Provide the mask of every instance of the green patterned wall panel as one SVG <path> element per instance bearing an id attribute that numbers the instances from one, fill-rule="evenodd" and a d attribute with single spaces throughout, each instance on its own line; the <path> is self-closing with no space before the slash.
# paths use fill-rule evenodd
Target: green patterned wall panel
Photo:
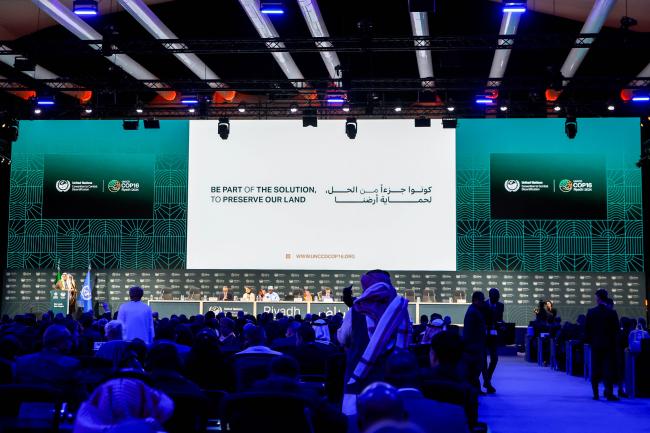
<path id="1" fill-rule="evenodd" d="M 7 269 L 55 268 L 58 261 L 63 269 L 83 269 L 90 263 L 94 269 L 120 268 L 124 269 L 185 268 L 186 250 L 187 178 L 188 156 L 188 123 L 184 121 L 162 121 L 160 130 L 123 131 L 120 121 L 38 121 L 21 123 L 20 140 L 14 144 L 12 161 L 8 255 Z M 151 219 L 42 219 L 44 160 L 46 154 L 87 154 L 123 155 L 127 159 L 130 153 L 149 153 L 155 155 L 154 192 L 153 214 Z"/>
<path id="2" fill-rule="evenodd" d="M 563 119 L 470 119 L 459 121 L 457 132 L 457 266 L 460 271 L 502 270 L 532 272 L 643 272 L 643 237 L 640 170 L 634 166 L 639 153 L 640 136 L 638 119 L 579 119 L 580 131 L 575 140 L 568 140 L 563 131 Z M 573 153 L 598 153 L 607 155 L 607 219 L 590 221 L 554 220 L 493 220 L 490 216 L 490 154 L 495 153 L 566 153 L 569 159 Z"/>

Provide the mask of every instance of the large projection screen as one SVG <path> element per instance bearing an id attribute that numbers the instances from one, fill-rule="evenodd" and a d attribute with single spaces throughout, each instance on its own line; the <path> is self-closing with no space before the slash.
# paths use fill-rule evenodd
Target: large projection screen
<path id="1" fill-rule="evenodd" d="M 455 130 L 435 125 L 428 128 L 415 128 L 412 120 L 362 120 L 358 122 L 358 135 L 354 141 L 346 137 L 343 120 L 320 120 L 317 128 L 304 128 L 298 120 L 246 120 L 232 121 L 228 140 L 219 139 L 216 121 L 199 120 L 190 122 L 187 263 L 188 269 L 274 269 L 359 270 L 379 268 L 395 270 L 456 270 L 456 209 Z"/>

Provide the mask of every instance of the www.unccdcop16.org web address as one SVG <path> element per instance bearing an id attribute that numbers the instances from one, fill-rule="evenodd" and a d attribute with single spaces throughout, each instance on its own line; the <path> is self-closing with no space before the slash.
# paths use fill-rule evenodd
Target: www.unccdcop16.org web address
<path id="1" fill-rule="evenodd" d="M 335 259 L 339 260 L 341 259 L 348 260 L 352 260 L 356 258 L 354 254 L 309 254 L 301 253 L 297 254 L 287 253 L 285 255 L 285 259 L 289 260 L 293 259 L 304 260 L 306 259 L 311 260 L 330 260 Z"/>

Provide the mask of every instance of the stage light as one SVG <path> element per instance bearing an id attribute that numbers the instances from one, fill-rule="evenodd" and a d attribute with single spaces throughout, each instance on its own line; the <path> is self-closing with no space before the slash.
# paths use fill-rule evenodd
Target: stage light
<path id="1" fill-rule="evenodd" d="M 55 102 L 54 97 L 50 96 L 38 96 L 36 99 L 36 105 L 41 106 L 51 106 L 55 105 Z"/>
<path id="2" fill-rule="evenodd" d="M 414 121 L 414 126 L 417 127 L 430 127 L 431 125 L 431 119 L 422 117 L 418 118 L 415 118 Z"/>
<path id="3" fill-rule="evenodd" d="M 98 9 L 98 0 L 73 0 L 73 10 L 74 14 L 82 16 L 94 16 L 98 15 L 99 10 Z"/>
<path id="4" fill-rule="evenodd" d="M 399 113 L 402 111 L 402 107 L 401 106 L 397 106 L 393 108 L 394 112 Z"/>
<path id="5" fill-rule="evenodd" d="M 34 110 L 34 114 L 39 115 L 43 112 L 42 111 L 40 108 L 35 108 Z"/>
<path id="6" fill-rule="evenodd" d="M 476 96 L 475 101 L 476 104 L 483 105 L 490 105 L 494 104 L 494 100 L 485 96 L 486 95 L 478 95 L 480 96 Z"/>
<path id="7" fill-rule="evenodd" d="M 348 118 L 346 119 L 345 128 L 345 132 L 349 139 L 355 139 L 358 129 L 357 122 L 356 118 Z"/>
<path id="8" fill-rule="evenodd" d="M 296 104 L 292 104 L 290 107 L 289 111 L 294 114 L 298 112 L 298 106 Z"/>
<path id="9" fill-rule="evenodd" d="M 634 95 L 631 100 L 634 102 L 646 102 L 650 101 L 650 97 L 649 95 L 645 95 L 639 94 L 638 95 Z"/>
<path id="10" fill-rule="evenodd" d="M 262 14 L 273 15 L 280 15 L 285 13 L 285 8 L 283 2 L 279 2 L 260 2 L 260 11 Z"/>
<path id="11" fill-rule="evenodd" d="M 143 121 L 144 129 L 160 129 L 160 123 L 158 119 L 154 119 L 153 118 L 149 119 L 144 119 Z"/>
<path id="12" fill-rule="evenodd" d="M 526 1 L 504 1 L 502 9 L 503 13 L 525 13 L 527 10 L 527 5 Z"/>
<path id="13" fill-rule="evenodd" d="M 557 112 L 561 111 L 562 107 L 561 109 L 561 106 L 557 105 L 556 104 L 553 108 L 554 111 Z"/>
<path id="14" fill-rule="evenodd" d="M 185 105 L 196 105 L 200 102 L 198 96 L 194 95 L 189 95 L 185 96 L 185 95 L 181 97 L 181 103 Z"/>
<path id="15" fill-rule="evenodd" d="M 501 105 L 503 106 L 499 106 L 501 107 L 499 108 L 501 112 L 505 112 L 508 111 L 508 106 L 504 105 Z"/>
<path id="16" fill-rule="evenodd" d="M 444 129 L 455 129 L 457 126 L 457 118 L 453 117 L 454 118 L 449 117 L 445 118 L 443 116 L 442 121 L 442 125 Z"/>
<path id="17" fill-rule="evenodd" d="M 124 130 L 137 130 L 139 127 L 139 120 L 135 119 L 130 119 L 128 120 L 124 119 L 123 122 L 122 126 Z"/>
<path id="18" fill-rule="evenodd" d="M 350 111 L 350 107 L 349 104 L 346 104 L 342 106 L 342 111 L 347 113 L 348 112 Z"/>
<path id="19" fill-rule="evenodd" d="M 238 109 L 237 109 L 239 113 L 245 113 L 246 111 L 246 107 L 244 103 L 241 103 L 238 107 Z"/>
<path id="20" fill-rule="evenodd" d="M 92 114 L 93 110 L 92 107 L 88 106 L 87 105 L 84 109 L 84 112 L 87 114 Z"/>
<path id="21" fill-rule="evenodd" d="M 188 111 L 190 113 L 195 113 L 196 109 L 195 111 L 195 108 L 189 108 Z"/>
<path id="22" fill-rule="evenodd" d="M 303 127 L 310 127 L 308 126 L 316 127 L 318 126 L 317 111 L 317 110 L 312 108 L 308 108 L 308 109 L 303 110 Z"/>
<path id="23" fill-rule="evenodd" d="M 448 112 L 453 112 L 455 111 L 455 107 L 453 106 L 449 106 L 446 108 Z"/>
<path id="24" fill-rule="evenodd" d="M 218 133 L 221 138 L 221 139 L 225 140 L 228 138 L 230 130 L 230 126 L 229 119 L 227 118 L 220 118 L 218 122 Z"/>
<path id="25" fill-rule="evenodd" d="M 332 105 L 341 104 L 345 103 L 345 97 L 341 95 L 335 94 L 327 96 L 326 100 L 327 104 Z"/>
<path id="26" fill-rule="evenodd" d="M 577 120 L 574 116 L 567 116 L 565 122 L 565 133 L 569 139 L 574 139 L 576 136 L 578 131 L 578 127 Z"/>
<path id="27" fill-rule="evenodd" d="M 611 112 L 611 111 L 615 111 L 616 107 L 614 106 L 616 105 L 610 104 L 607 106 L 607 110 Z"/>

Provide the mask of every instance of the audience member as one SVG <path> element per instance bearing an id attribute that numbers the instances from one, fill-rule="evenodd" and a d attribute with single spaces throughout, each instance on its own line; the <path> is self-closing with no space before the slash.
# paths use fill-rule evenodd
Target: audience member
<path id="1" fill-rule="evenodd" d="M 585 340 L 591 347 L 591 382 L 594 401 L 599 399 L 599 382 L 603 379 L 605 386 L 604 396 L 610 401 L 619 400 L 613 393 L 613 385 L 616 374 L 616 342 L 619 329 L 619 322 L 617 313 L 607 305 L 608 293 L 605 289 L 599 289 L 596 293 L 596 300 L 597 306 L 589 310 L 586 317 L 585 334 Z"/>
<path id="2" fill-rule="evenodd" d="M 451 433 L 468 433 L 468 423 L 465 413 L 460 406 L 427 399 L 418 388 L 420 380 L 417 361 L 414 354 L 405 350 L 397 350 L 389 357 L 386 364 L 386 381 L 398 389 L 398 395 L 403 401 L 408 420 L 419 426 L 423 431 L 432 433 L 440 431 Z"/>
<path id="3" fill-rule="evenodd" d="M 499 290 L 491 287 L 488 293 L 489 297 L 485 304 L 485 311 L 487 328 L 486 347 L 486 356 L 489 356 L 490 360 L 488 365 L 487 358 L 482 372 L 483 380 L 483 385 L 489 395 L 497 391 L 492 384 L 492 378 L 498 362 L 498 329 L 503 325 L 504 304 L 499 302 L 500 296 Z"/>
<path id="4" fill-rule="evenodd" d="M 366 433 L 378 423 L 386 421 L 391 421 L 402 422 L 406 420 L 407 416 L 403 401 L 399 396 L 397 390 L 392 386 L 383 382 L 376 382 L 367 386 L 358 397 L 356 404 L 356 414 L 358 428 L 361 433 Z"/>
<path id="5" fill-rule="evenodd" d="M 95 355 L 98 358 L 113 360 L 115 355 L 116 350 L 126 345 L 128 343 L 123 340 L 123 330 L 122 323 L 116 320 L 112 320 L 105 325 L 105 337 L 107 341 L 100 346 Z"/>
<path id="6" fill-rule="evenodd" d="M 484 307 L 484 294 L 478 291 L 473 293 L 472 298 L 472 302 L 465 315 L 464 322 L 463 336 L 464 346 L 464 356 L 467 372 L 467 381 L 474 387 L 482 393 L 479 379 L 486 357 L 486 337 L 487 331 L 485 319 L 482 310 Z"/>
<path id="7" fill-rule="evenodd" d="M 131 301 L 121 305 L 117 313 L 117 318 L 123 325 L 123 339 L 129 341 L 138 338 L 148 344 L 152 344 L 154 337 L 154 329 L 152 312 L 149 306 L 141 301 L 144 293 L 142 288 L 135 286 L 129 289 L 129 293 Z"/>

